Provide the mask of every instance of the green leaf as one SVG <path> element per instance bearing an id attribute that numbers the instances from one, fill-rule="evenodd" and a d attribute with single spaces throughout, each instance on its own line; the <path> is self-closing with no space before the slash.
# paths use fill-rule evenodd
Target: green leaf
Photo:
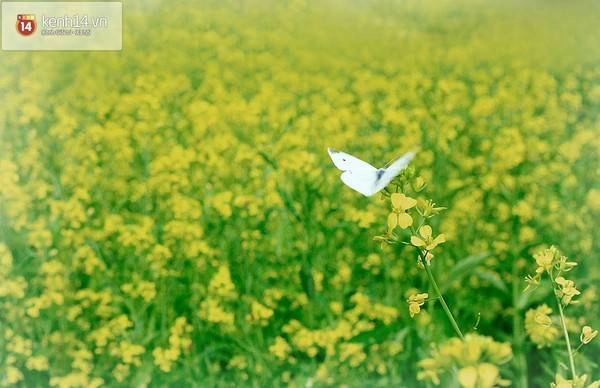
<path id="1" fill-rule="evenodd" d="M 469 256 L 457 262 L 455 266 L 451 269 L 442 286 L 441 287 L 442 292 L 446 291 L 453 283 L 462 280 L 466 276 L 471 273 L 471 271 L 479 265 L 486 259 L 490 256 L 490 252 L 484 252 Z"/>
<path id="2" fill-rule="evenodd" d="M 490 283 L 494 287 L 504 293 L 508 293 L 508 288 L 506 285 L 497 274 L 491 272 L 476 270 L 474 274 L 481 279 L 486 281 Z"/>

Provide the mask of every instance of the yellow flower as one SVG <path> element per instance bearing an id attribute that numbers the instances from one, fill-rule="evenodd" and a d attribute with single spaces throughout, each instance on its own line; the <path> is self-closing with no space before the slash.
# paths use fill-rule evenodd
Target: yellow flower
<path id="1" fill-rule="evenodd" d="M 558 248 L 552 246 L 551 247 L 535 254 L 534 257 L 538 266 L 535 273 L 540 273 L 548 270 L 552 267 L 559 256 Z"/>
<path id="2" fill-rule="evenodd" d="M 15 384 L 24 378 L 23 374 L 18 368 L 11 366 L 7 366 L 9 367 L 6 367 L 5 375 L 6 383 L 10 385 Z"/>
<path id="3" fill-rule="evenodd" d="M 48 370 L 49 365 L 48 363 L 48 359 L 44 356 L 33 356 L 29 358 L 28 358 L 26 362 L 26 367 L 30 370 L 43 371 Z"/>
<path id="4" fill-rule="evenodd" d="M 340 360 L 343 362 L 348 361 L 350 366 L 354 368 L 358 367 L 366 358 L 366 355 L 363 350 L 363 344 L 357 343 L 345 343 L 340 345 L 339 354 Z"/>
<path id="5" fill-rule="evenodd" d="M 492 387 L 505 385 L 509 382 L 499 379 L 499 370 L 497 366 L 489 363 L 483 363 L 476 366 L 468 366 L 463 368 L 458 371 L 458 380 L 462 387 L 469 388 L 492 388 Z"/>
<path id="6" fill-rule="evenodd" d="M 419 294 L 414 294 L 410 295 L 408 299 L 410 316 L 413 317 L 420 312 L 420 306 L 422 306 L 426 301 L 428 297 L 428 293 L 423 293 Z"/>
<path id="7" fill-rule="evenodd" d="M 417 380 L 429 380 L 438 386 L 440 382 L 440 374 L 445 373 L 452 373 L 458 368 L 458 381 L 462 387 L 486 387 L 505 386 L 511 383 L 501 378 L 499 365 L 507 363 L 512 357 L 512 352 L 509 344 L 497 342 L 489 337 L 480 336 L 476 334 L 467 334 L 464 339 L 452 338 L 444 343 L 440 344 L 438 348 L 433 350 L 432 357 L 421 360 L 418 365 L 420 369 L 417 373 Z"/>
<path id="8" fill-rule="evenodd" d="M 133 364 L 137 366 L 141 366 L 141 361 L 140 356 L 145 352 L 145 348 L 143 346 L 131 343 L 127 341 L 121 341 L 118 346 L 114 347 L 111 351 L 112 355 L 119 356 L 122 358 L 124 364 Z"/>
<path id="9" fill-rule="evenodd" d="M 470 366 L 463 368 L 458 371 L 458 380 L 461 386 L 469 388 L 474 388 L 477 382 L 477 368 L 473 366 Z"/>
<path id="10" fill-rule="evenodd" d="M 334 302 L 330 302 L 329 306 L 331 310 L 334 314 L 341 314 L 341 313 L 343 310 L 343 304 L 339 302 L 333 301 Z"/>
<path id="11" fill-rule="evenodd" d="M 530 289 L 534 289 L 540 284 L 541 276 L 541 275 L 542 274 L 538 273 L 534 276 L 528 275 L 526 275 L 525 281 L 527 285 L 525 289 L 522 291 L 524 292 L 528 291 Z"/>
<path id="12" fill-rule="evenodd" d="M 588 326 L 584 326 L 582 329 L 581 336 L 580 334 L 580 339 L 583 344 L 587 344 L 593 340 L 598 334 L 598 330 L 593 330 L 592 327 Z"/>
<path id="13" fill-rule="evenodd" d="M 598 387 L 598 380 L 586 386 L 585 384 L 587 380 L 587 375 L 576 376 L 573 380 L 566 379 L 561 376 L 558 372 L 555 376 L 555 381 L 550 384 L 551 388 L 594 388 Z"/>
<path id="14" fill-rule="evenodd" d="M 241 355 L 237 355 L 233 357 L 232 357 L 229 362 L 228 364 L 228 368 L 233 368 L 243 370 L 247 368 L 248 366 L 247 360 L 246 360 L 245 356 Z"/>
<path id="15" fill-rule="evenodd" d="M 221 323 L 227 325 L 233 325 L 235 317 L 234 314 L 228 311 L 221 305 L 217 299 L 212 298 L 208 298 L 200 303 L 200 309 L 198 313 L 200 318 L 209 322 L 216 323 Z"/>
<path id="16" fill-rule="evenodd" d="M 245 317 L 246 321 L 251 322 L 258 322 L 260 325 L 265 326 L 268 324 L 268 320 L 273 316 L 273 310 L 265 306 L 257 301 L 252 301 L 251 306 L 251 312 Z"/>
<path id="17" fill-rule="evenodd" d="M 237 295 L 234 283 L 232 281 L 229 268 L 227 264 L 222 264 L 212 278 L 209 283 L 208 290 L 210 294 L 222 297 L 224 299 L 234 299 Z"/>
<path id="18" fill-rule="evenodd" d="M 117 364 L 117 366 L 113 369 L 112 373 L 115 378 L 118 382 L 121 382 L 129 375 L 130 371 L 130 366 L 126 364 Z"/>
<path id="19" fill-rule="evenodd" d="M 275 338 L 275 342 L 269 347 L 269 352 L 273 355 L 280 360 L 284 360 L 290 354 L 292 350 L 290 346 L 286 340 L 283 337 L 279 336 Z"/>
<path id="20" fill-rule="evenodd" d="M 551 345 L 559 336 L 559 330 L 552 323 L 552 318 L 548 315 L 552 313 L 551 308 L 544 304 L 534 309 L 528 310 L 525 315 L 525 330 L 533 342 L 538 345 L 539 348 Z"/>
<path id="21" fill-rule="evenodd" d="M 418 208 L 420 212 L 424 217 L 429 218 L 437 214 L 446 209 L 445 207 L 437 207 L 435 203 L 431 200 L 426 200 L 422 198 L 420 198 L 418 202 Z"/>
<path id="22" fill-rule="evenodd" d="M 121 289 L 124 293 L 129 295 L 134 298 L 140 297 L 146 302 L 152 301 L 155 297 L 157 292 L 156 290 L 156 286 L 153 282 L 147 281 L 142 280 L 139 276 L 134 274 L 133 279 L 133 283 L 127 283 L 122 285 Z"/>
<path id="23" fill-rule="evenodd" d="M 167 352 L 162 348 L 158 347 L 153 350 L 152 355 L 153 353 L 154 361 L 155 365 L 159 367 L 163 372 L 170 372 L 172 367 L 173 362 L 171 358 L 167 354 Z"/>
<path id="24" fill-rule="evenodd" d="M 415 235 L 411 236 L 411 244 L 416 247 L 421 247 L 429 251 L 433 249 L 440 244 L 446 241 L 443 233 L 434 238 L 432 235 L 432 228 L 428 225 L 424 225 L 418 231 L 419 235 Z"/>
<path id="25" fill-rule="evenodd" d="M 425 180 L 421 176 L 417 176 L 413 184 L 413 187 L 415 191 L 419 192 L 423 190 L 425 188 L 426 184 Z"/>
<path id="26" fill-rule="evenodd" d="M 539 313 L 535 315 L 535 322 L 541 325 L 541 326 L 548 327 L 552 324 L 552 322 L 551 318 L 547 315 L 543 313 Z"/>
<path id="27" fill-rule="evenodd" d="M 560 286 L 558 291 L 557 289 L 557 294 L 561 299 L 563 304 L 566 305 L 570 304 L 572 302 L 572 298 L 581 293 L 576 289 L 573 281 L 565 279 L 561 275 L 555 279 L 556 283 Z"/>
<path id="28" fill-rule="evenodd" d="M 411 216 L 405 212 L 417 204 L 417 202 L 415 199 L 408 197 L 403 194 L 399 193 L 394 193 L 391 195 L 392 211 L 388 216 L 388 231 L 392 231 L 396 226 L 398 226 L 403 229 L 407 228 L 413 224 L 413 220 Z"/>
<path id="29" fill-rule="evenodd" d="M 561 255 L 557 260 L 555 265 L 559 270 L 559 272 L 567 272 L 574 268 L 573 267 L 577 266 L 577 262 L 570 262 L 566 256 Z"/>

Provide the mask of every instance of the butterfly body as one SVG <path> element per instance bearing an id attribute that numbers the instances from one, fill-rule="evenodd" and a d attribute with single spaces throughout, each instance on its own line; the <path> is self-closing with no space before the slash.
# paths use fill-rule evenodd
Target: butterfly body
<path id="1" fill-rule="evenodd" d="M 328 152 L 335 166 L 342 171 L 341 180 L 348 186 L 358 192 L 366 196 L 370 196 L 378 192 L 387 186 L 391 181 L 395 177 L 405 168 L 415 155 L 415 152 L 409 152 L 404 155 L 392 163 L 386 168 L 377 168 L 351 155 L 344 152 L 328 148 Z"/>

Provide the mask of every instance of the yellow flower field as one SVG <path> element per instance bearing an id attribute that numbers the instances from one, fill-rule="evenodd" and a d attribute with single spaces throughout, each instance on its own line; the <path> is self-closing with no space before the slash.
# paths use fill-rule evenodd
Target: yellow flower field
<path id="1" fill-rule="evenodd" d="M 302 1 L 134 1 L 124 2 L 124 46 L 121 52 L 0 52 L 0 386 L 41 387 L 238 387 L 242 386 L 449 387 L 600 387 L 600 302 L 600 3 L 585 0 L 578 2 L 448 0 Z M 411 150 L 419 151 L 408 167 L 384 192 L 366 198 L 343 184 L 326 147 L 341 149 L 379 167 Z"/>

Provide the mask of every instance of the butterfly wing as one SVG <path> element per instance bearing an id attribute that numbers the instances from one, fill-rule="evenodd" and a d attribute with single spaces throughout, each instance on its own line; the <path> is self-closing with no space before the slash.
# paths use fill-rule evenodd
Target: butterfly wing
<path id="1" fill-rule="evenodd" d="M 341 179 L 347 186 L 360 193 L 366 196 L 370 196 L 374 194 L 378 191 L 375 184 L 377 180 L 377 170 L 349 170 L 342 173 Z"/>
<path id="2" fill-rule="evenodd" d="M 377 169 L 368 163 L 361 160 L 351 155 L 344 152 L 328 148 L 328 152 L 333 162 L 338 169 L 342 170 L 341 180 L 348 186 L 354 190 L 366 196 L 374 194 L 374 189 L 377 178 Z"/>
<path id="3" fill-rule="evenodd" d="M 386 187 L 403 169 L 405 169 L 416 154 L 416 153 L 412 151 L 405 154 L 392 163 L 389 167 L 387 167 L 381 175 L 377 174 L 378 178 L 375 183 L 375 192 L 379 191 Z"/>
<path id="4" fill-rule="evenodd" d="M 328 148 L 328 152 L 335 166 L 342 171 L 359 170 L 372 171 L 376 171 L 377 169 L 368 163 L 361 160 L 351 155 L 344 152 Z"/>
<path id="5" fill-rule="evenodd" d="M 361 160 L 347 153 L 328 148 L 328 152 L 333 162 L 338 169 L 344 171 L 341 176 L 341 180 L 348 186 L 358 192 L 366 196 L 371 196 L 386 187 L 391 181 L 396 176 L 405 168 L 415 155 L 415 152 L 409 152 L 404 155 L 395 161 L 387 169 L 377 169 L 368 163 Z"/>

